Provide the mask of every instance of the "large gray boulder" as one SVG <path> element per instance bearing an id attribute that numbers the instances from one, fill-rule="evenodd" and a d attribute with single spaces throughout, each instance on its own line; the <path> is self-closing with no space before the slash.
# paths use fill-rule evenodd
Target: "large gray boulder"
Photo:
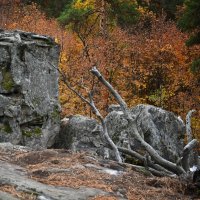
<path id="1" fill-rule="evenodd" d="M 98 127 L 98 122 L 94 119 L 89 118 L 89 117 L 79 115 L 75 115 L 68 118 L 65 118 L 62 120 L 60 132 L 56 139 L 56 141 L 54 145 L 55 148 L 65 148 L 70 149 L 73 151 L 82 151 L 80 150 L 89 151 L 95 153 L 101 148 L 104 143 L 101 132 L 97 130 L 96 132 L 94 128 Z"/>
<path id="2" fill-rule="evenodd" d="M 131 115 L 136 116 L 137 124 L 137 128 L 139 132 L 146 142 L 147 142 L 158 151 L 159 154 L 168 160 L 175 162 L 177 161 L 177 158 L 181 156 L 183 150 L 184 144 L 185 126 L 183 121 L 173 113 L 154 106 L 148 105 L 139 105 L 130 109 Z M 112 151 L 107 152 L 109 146 L 106 141 L 102 134 L 102 128 L 95 119 L 90 119 L 90 118 L 78 115 L 79 116 L 72 116 L 62 121 L 61 130 L 57 139 L 56 148 L 67 148 L 73 150 L 84 150 L 91 151 L 95 152 L 100 155 L 106 157 L 114 158 L 114 155 Z M 109 109 L 110 112 L 105 119 L 108 130 L 110 136 L 117 146 L 125 147 L 126 148 L 130 148 L 144 155 L 146 152 L 144 148 L 131 136 L 130 131 L 128 127 L 128 122 L 125 117 L 123 113 L 118 106 L 113 106 Z"/>
<path id="3" fill-rule="evenodd" d="M 136 117 L 137 124 L 137 128 L 140 134 L 144 139 L 148 143 L 157 150 L 159 154 L 168 160 L 175 162 L 177 161 L 176 159 L 181 156 L 183 150 L 184 144 L 185 126 L 183 121 L 173 113 L 154 106 L 148 105 L 141 105 L 134 107 L 130 110 L 132 115 Z M 107 115 L 106 120 L 107 125 L 108 129 L 110 135 L 118 146 L 122 146 L 127 148 L 131 148 L 134 150 L 138 151 L 143 154 L 145 154 L 145 150 L 141 146 L 131 135 L 127 127 L 128 123 L 122 111 L 112 111 Z"/>
<path id="4" fill-rule="evenodd" d="M 49 147 L 54 143 L 54 139 L 59 130 L 60 124 L 59 115 L 60 107 L 58 99 L 58 79 L 59 75 L 57 70 L 59 55 L 59 47 L 52 38 L 31 33 L 19 31 L 8 32 L 1 30 L 0 33 L 0 142 L 10 142 L 14 144 L 20 144 L 36 148 Z"/>

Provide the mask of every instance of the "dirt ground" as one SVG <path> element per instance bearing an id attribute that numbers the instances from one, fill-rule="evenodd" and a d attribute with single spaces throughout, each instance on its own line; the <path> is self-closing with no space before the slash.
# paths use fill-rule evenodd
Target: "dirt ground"
<path id="1" fill-rule="evenodd" d="M 11 153 L 5 152 L 0 152 L 0 160 L 6 161 L 23 167 L 28 171 L 28 176 L 33 179 L 49 185 L 70 187 L 75 188 L 82 186 L 97 188 L 111 193 L 111 197 L 105 197 L 101 196 L 93 198 L 92 200 L 116 200 L 115 194 L 129 200 L 179 200 L 200 199 L 195 193 L 192 188 L 188 189 L 188 185 L 182 183 L 178 180 L 173 178 L 160 178 L 153 176 L 145 171 L 138 171 L 134 170 L 129 166 L 125 167 L 113 161 L 103 160 L 95 156 L 85 152 L 79 153 L 75 153 L 65 150 L 49 150 L 24 152 L 16 151 Z M 36 196 L 33 194 L 28 194 L 19 191 L 14 187 L 6 185 L 0 185 L 0 190 L 10 193 L 23 200 L 35 200 Z"/>

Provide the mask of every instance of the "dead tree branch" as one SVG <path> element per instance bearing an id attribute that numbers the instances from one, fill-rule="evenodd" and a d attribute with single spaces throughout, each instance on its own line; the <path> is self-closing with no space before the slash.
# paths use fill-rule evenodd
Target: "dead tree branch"
<path id="1" fill-rule="evenodd" d="M 95 105 L 94 101 L 93 100 L 93 96 L 92 92 L 89 93 L 89 97 L 90 101 L 88 100 L 84 97 L 72 87 L 67 79 L 67 76 L 59 69 L 57 69 L 59 72 L 62 78 L 62 80 L 65 84 L 69 90 L 70 90 L 80 98 L 80 99 L 91 107 L 94 113 L 100 121 L 103 128 L 103 134 L 106 140 L 110 146 L 113 150 L 115 154 L 116 160 L 120 163 L 122 163 L 122 159 L 119 152 L 117 147 L 114 143 L 110 137 L 108 133 L 107 127 L 105 122 L 104 119 L 99 111 Z M 56 67 L 51 64 L 54 68 Z"/>
<path id="2" fill-rule="evenodd" d="M 163 173 L 163 171 L 157 170 L 150 167 L 149 166 L 148 171 L 145 167 L 141 166 L 135 165 L 127 163 L 121 163 L 122 166 L 128 167 L 135 170 L 139 172 L 141 172 L 145 174 L 156 175 L 154 176 L 164 177 L 162 176 L 176 177 L 176 176 L 175 174 L 171 174 L 173 175 Z"/>
<path id="3" fill-rule="evenodd" d="M 96 67 L 93 67 L 91 71 L 91 73 L 95 75 L 102 84 L 109 90 L 121 107 L 129 123 L 129 133 L 133 135 L 134 138 L 140 142 L 140 143 L 146 150 L 149 154 L 154 160 L 154 161 L 168 170 L 175 173 L 179 175 L 187 172 L 180 166 L 179 166 L 176 164 L 165 159 L 159 155 L 157 151 L 142 138 L 137 129 L 137 126 L 135 118 L 132 117 L 128 109 L 127 105 L 116 90 L 110 85 L 97 69 Z"/>
<path id="4" fill-rule="evenodd" d="M 157 171 L 160 171 L 161 174 L 162 172 L 163 176 L 175 176 L 175 174 L 167 170 L 163 167 L 150 161 L 150 160 L 145 161 L 148 162 L 146 164 L 153 169 Z M 132 150 L 121 147 L 118 146 L 118 150 L 123 153 L 131 156 L 137 159 L 143 163 L 145 160 L 145 157 L 138 153 Z"/>
<path id="5" fill-rule="evenodd" d="M 197 146 L 198 142 L 197 139 L 194 139 L 190 142 L 184 147 L 182 161 L 181 159 L 182 165 L 185 171 L 188 171 L 189 169 L 189 155 L 193 149 Z"/>
<path id="6" fill-rule="evenodd" d="M 98 78 L 101 83 L 103 83 L 103 85 L 105 85 L 114 97 L 121 107 L 123 111 L 126 115 L 127 119 L 128 118 L 128 114 L 127 113 L 128 109 L 127 105 L 123 99 L 121 97 L 117 91 L 113 89 L 112 85 L 108 82 L 106 80 L 97 69 L 96 67 L 93 67 L 91 71 L 92 74 Z"/>
<path id="7" fill-rule="evenodd" d="M 84 97 L 71 86 L 67 79 L 66 75 L 59 70 L 60 75 L 61 74 L 63 81 L 69 89 L 77 95 L 81 100 L 89 105 L 92 109 L 94 113 L 100 121 L 103 129 L 103 133 L 105 138 L 113 150 L 115 154 L 116 159 L 120 164 L 122 161 L 119 151 L 132 156 L 136 158 L 141 161 L 146 163 L 147 168 L 138 166 L 136 167 L 142 169 L 147 169 L 154 174 L 160 176 L 169 176 L 174 177 L 176 173 L 176 175 L 186 174 L 189 169 L 189 155 L 192 150 L 197 144 L 197 140 L 192 140 L 188 133 L 189 143 L 185 147 L 183 152 L 183 156 L 184 157 L 177 159 L 181 161 L 178 163 L 174 163 L 165 159 L 161 156 L 159 154 L 152 146 L 145 141 L 143 137 L 139 134 L 137 126 L 136 117 L 131 114 L 126 103 L 119 94 L 105 78 L 101 74 L 96 67 L 91 68 L 91 72 L 108 90 L 114 97 L 119 104 L 128 122 L 128 133 L 132 135 L 136 140 L 140 142 L 141 146 L 145 149 L 149 157 L 146 158 L 142 155 L 134 151 L 120 147 L 117 147 L 112 140 L 109 135 L 107 127 L 105 120 L 95 105 L 92 92 L 89 95 L 89 100 Z M 191 119 L 191 115 L 194 111 L 188 113 L 187 119 Z"/>
<path id="8" fill-rule="evenodd" d="M 89 104 L 93 110 L 95 114 L 99 119 L 101 122 L 103 129 L 103 133 L 107 141 L 113 150 L 114 150 L 116 159 L 119 163 L 122 163 L 122 159 L 119 152 L 117 147 L 114 143 L 110 137 L 108 133 L 107 127 L 104 119 L 97 108 L 96 107 L 93 100 L 92 93 L 90 93 L 90 104 Z"/>
<path id="9" fill-rule="evenodd" d="M 143 162 L 145 158 L 143 158 L 145 157 L 140 154 L 132 150 L 126 148 L 120 147 L 119 146 L 117 147 L 119 151 L 125 154 L 132 156 L 137 159 Z"/>
<path id="10" fill-rule="evenodd" d="M 190 110 L 186 116 L 186 130 L 187 138 L 188 142 L 192 141 L 192 137 L 193 138 L 192 136 L 191 123 L 191 117 L 194 112 L 196 112 L 196 110 Z"/>

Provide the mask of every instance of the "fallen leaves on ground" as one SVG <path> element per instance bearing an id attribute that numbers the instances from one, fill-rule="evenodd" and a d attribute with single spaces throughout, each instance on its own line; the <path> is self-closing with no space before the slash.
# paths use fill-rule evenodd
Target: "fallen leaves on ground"
<path id="1" fill-rule="evenodd" d="M 75 153 L 65 150 L 59 150 L 47 149 L 49 150 L 37 151 L 38 152 L 33 151 L 21 153 L 18 152 L 10 157 L 5 155 L 1 151 L 0 159 L 6 157 L 8 161 L 26 168 L 30 177 L 30 178 L 49 185 L 71 187 L 71 188 L 88 187 L 98 188 L 111 193 L 111 197 L 98 196 L 90 200 L 113 200 L 117 199 L 115 195 L 121 196 L 130 200 L 170 200 L 174 199 L 187 200 L 190 198 L 183 193 L 185 189 L 183 184 L 178 181 L 180 180 L 165 177 L 161 178 L 144 175 L 143 173 L 134 171 L 132 169 L 123 167 L 122 172 L 118 175 L 112 175 L 105 172 L 101 169 L 106 167 L 111 169 L 122 168 L 119 164 L 113 161 L 103 160 L 86 152 L 79 153 Z M 14 188 L 6 186 L 6 187 L 1 186 L 0 190 L 6 191 L 16 196 L 22 195 L 19 199 L 34 200 L 34 196 L 28 195 L 28 197 L 18 191 Z"/>

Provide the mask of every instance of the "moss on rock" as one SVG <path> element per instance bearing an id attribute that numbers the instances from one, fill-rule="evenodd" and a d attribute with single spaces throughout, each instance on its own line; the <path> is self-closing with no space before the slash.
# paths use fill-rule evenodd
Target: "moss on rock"
<path id="1" fill-rule="evenodd" d="M 60 120 L 60 112 L 58 107 L 56 106 L 55 106 L 53 111 L 51 113 L 51 117 L 55 120 Z"/>
<path id="2" fill-rule="evenodd" d="M 7 71 L 5 68 L 2 70 L 3 79 L 1 83 L 2 88 L 7 91 L 8 91 L 12 90 L 15 84 L 13 80 L 11 72 Z"/>
<path id="3" fill-rule="evenodd" d="M 4 123 L 6 124 L 0 125 L 0 131 L 1 131 L 5 133 L 11 134 L 12 132 L 12 128 L 11 128 L 9 123 Z"/>
<path id="4" fill-rule="evenodd" d="M 40 136 L 42 133 L 42 132 L 41 128 L 37 127 L 32 130 L 22 130 L 22 135 L 28 137 L 36 136 Z"/>

